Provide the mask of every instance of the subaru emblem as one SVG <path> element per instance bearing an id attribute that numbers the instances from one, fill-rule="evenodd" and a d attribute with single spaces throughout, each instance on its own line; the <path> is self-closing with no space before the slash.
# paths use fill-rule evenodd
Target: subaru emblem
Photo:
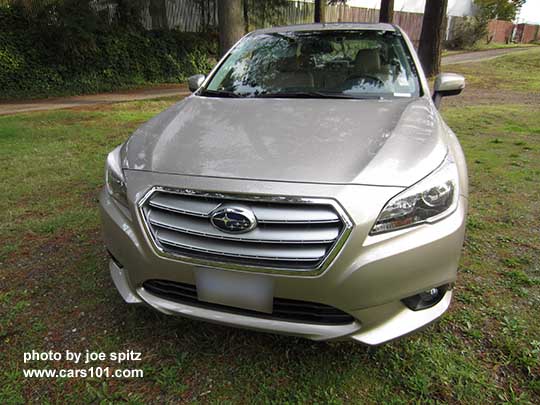
<path id="1" fill-rule="evenodd" d="M 229 233 L 243 233 L 253 230 L 257 225 L 257 221 L 253 211 L 246 207 L 234 205 L 222 205 L 210 214 L 210 221 L 214 227 L 221 231 Z"/>

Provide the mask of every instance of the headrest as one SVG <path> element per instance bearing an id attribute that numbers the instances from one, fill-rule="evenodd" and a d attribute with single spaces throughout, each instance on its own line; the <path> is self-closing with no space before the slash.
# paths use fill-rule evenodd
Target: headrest
<path id="1" fill-rule="evenodd" d="M 292 72 L 297 70 L 298 68 L 298 62 L 296 57 L 286 57 L 288 58 L 283 58 L 279 60 L 279 64 L 277 68 L 279 72 Z"/>
<path id="2" fill-rule="evenodd" d="M 379 72 L 381 68 L 381 63 L 379 51 L 378 49 L 372 49 L 362 49 L 357 52 L 355 59 L 355 71 L 361 73 L 370 73 Z"/>

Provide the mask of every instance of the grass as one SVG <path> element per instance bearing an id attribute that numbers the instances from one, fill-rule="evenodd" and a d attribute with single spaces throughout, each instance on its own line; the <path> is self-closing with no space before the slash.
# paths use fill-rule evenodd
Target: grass
<path id="1" fill-rule="evenodd" d="M 530 43 L 526 44 L 522 43 L 512 43 L 508 44 L 504 43 L 498 43 L 492 42 L 487 45 L 483 39 L 471 47 L 465 49 L 451 50 L 443 50 L 443 56 L 456 55 L 456 54 L 472 52 L 497 49 L 521 48 L 525 48 L 538 46 L 538 43 Z"/>
<path id="2" fill-rule="evenodd" d="M 438 323 L 413 336 L 373 349 L 350 343 L 318 343 L 300 339 L 239 330 L 161 315 L 145 308 L 124 305 L 109 280 L 104 249 L 101 244 L 95 197 L 102 183 L 105 153 L 124 140 L 135 127 L 172 103 L 170 99 L 0 117 L 0 168 L 3 172 L 0 211 L 0 403 L 46 402 L 141 403 L 189 402 L 204 403 L 408 403 L 412 402 L 485 403 L 540 403 L 540 237 L 540 131 L 538 103 L 520 104 L 512 94 L 537 89 L 540 67 L 538 50 L 509 56 L 485 63 L 455 66 L 470 79 L 468 92 L 477 96 L 444 105 L 443 114 L 462 142 L 468 160 L 470 179 L 470 216 L 455 297 L 450 311 Z M 23 365 L 22 354 L 33 349 L 40 351 L 141 351 L 143 361 L 126 363 L 121 367 L 144 369 L 143 379 L 24 379 L 21 369 L 30 367 L 69 368 L 69 363 L 37 362 Z M 480 103 L 486 82 L 496 82 L 500 98 L 489 105 Z M 511 74 L 501 75 L 502 66 L 513 69 Z M 92 364 L 116 366 L 108 361 Z M 481 69 L 482 79 L 475 79 Z"/>
<path id="3" fill-rule="evenodd" d="M 540 75 L 538 75 L 540 63 L 540 47 L 536 46 L 529 50 L 493 59 L 488 61 L 468 64 L 458 64 L 449 66 L 445 66 L 446 71 L 450 69 L 454 72 L 466 74 L 468 79 L 469 84 L 478 89 L 485 89 L 500 92 L 499 96 L 504 97 L 503 91 L 508 91 L 526 93 L 536 93 L 540 92 Z"/>

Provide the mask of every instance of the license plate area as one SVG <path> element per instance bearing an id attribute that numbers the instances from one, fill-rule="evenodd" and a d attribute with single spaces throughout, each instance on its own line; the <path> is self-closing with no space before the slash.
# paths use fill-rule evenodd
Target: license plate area
<path id="1" fill-rule="evenodd" d="M 198 300 L 206 302 L 265 313 L 272 313 L 273 307 L 273 281 L 271 277 L 266 276 L 206 268 L 197 268 L 195 272 Z"/>

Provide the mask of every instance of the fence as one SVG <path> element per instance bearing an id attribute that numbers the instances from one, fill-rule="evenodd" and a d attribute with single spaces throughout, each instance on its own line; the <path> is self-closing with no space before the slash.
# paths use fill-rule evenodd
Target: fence
<path id="1" fill-rule="evenodd" d="M 488 24 L 488 41 L 498 43 L 507 43 L 511 42 L 512 38 L 512 34 L 514 29 L 514 25 L 512 22 L 499 20 L 491 20 Z"/>
<path id="2" fill-rule="evenodd" d="M 498 43 L 508 43 L 512 42 L 517 43 L 529 43 L 539 41 L 540 39 L 539 25 L 523 24 L 514 25 L 511 21 L 491 20 L 488 25 L 488 41 Z"/>
<path id="3" fill-rule="evenodd" d="M 177 29 L 185 31 L 199 32 L 207 30 L 218 25 L 216 0 L 150 0 L 143 14 L 143 25 L 149 29 Z M 248 0 L 248 24 L 250 29 L 261 28 L 278 25 L 309 23 L 313 22 L 314 10 L 314 4 L 306 1 L 291 1 L 284 6 L 272 10 L 266 9 L 264 3 Z M 356 7 L 340 4 L 326 7 L 326 22 L 362 22 L 373 23 L 378 22 L 380 10 Z M 413 43 L 417 44 L 420 38 L 423 15 L 419 13 L 414 13 L 395 11 L 394 16 L 394 22 L 400 26 L 410 37 Z"/>
<path id="4" fill-rule="evenodd" d="M 141 16 L 141 21 L 144 27 L 151 30 L 174 29 L 190 32 L 205 32 L 217 29 L 218 23 L 217 0 L 139 0 Z M 246 0 L 248 21 L 247 25 L 250 30 L 272 26 L 307 23 L 313 22 L 314 12 L 314 3 L 306 0 L 286 1 L 280 7 L 275 7 L 262 0 Z M 373 23 L 378 22 L 380 10 L 348 6 L 344 4 L 330 5 L 326 10 L 326 22 L 362 22 Z M 402 28 L 409 36 L 414 44 L 418 45 L 422 28 L 423 14 L 395 11 L 394 16 L 394 22 Z M 91 4 L 94 9 L 110 21 L 114 18 L 119 0 L 92 0 Z M 45 4 L 60 0 L 25 0 L 24 3 L 31 13 Z M 15 0 L 0 0 L 9 4 Z"/>
<path id="5" fill-rule="evenodd" d="M 515 26 L 514 36 L 513 40 L 516 42 L 525 43 L 529 43 L 534 42 L 540 40 L 539 35 L 539 30 L 540 26 L 536 25 L 526 24 L 519 24 Z"/>
<path id="6" fill-rule="evenodd" d="M 174 29 L 190 32 L 205 32 L 217 29 L 218 23 L 217 0 L 139 0 L 142 7 L 142 23 L 148 29 Z M 247 24 L 250 30 L 264 27 L 312 22 L 314 14 L 314 3 L 304 0 L 289 1 L 279 7 L 273 7 L 263 0 L 246 0 Z M 488 26 L 488 40 L 503 43 L 511 41 L 525 43 L 539 40 L 538 25 L 521 24 L 514 26 L 511 22 L 492 20 Z M 326 13 L 326 22 L 364 22 L 373 23 L 378 21 L 380 10 L 348 6 L 343 4 L 327 6 Z M 394 15 L 394 22 L 402 28 L 409 36 L 414 44 L 418 45 L 421 33 L 424 14 L 396 11 Z M 107 18 L 112 19 L 119 0 L 92 0 L 93 7 Z M 59 0 L 25 0 L 25 4 L 31 9 Z M 452 39 L 454 25 L 463 17 L 449 17 L 446 39 Z M 0 0 L 0 4 L 8 4 L 14 0 Z"/>
<path id="7" fill-rule="evenodd" d="M 142 24 L 148 29 L 158 30 L 163 29 L 175 29 L 187 32 L 205 32 L 214 29 L 218 26 L 217 7 L 217 0 L 147 0 L 142 13 Z M 112 0 L 104 0 L 110 4 Z"/>

